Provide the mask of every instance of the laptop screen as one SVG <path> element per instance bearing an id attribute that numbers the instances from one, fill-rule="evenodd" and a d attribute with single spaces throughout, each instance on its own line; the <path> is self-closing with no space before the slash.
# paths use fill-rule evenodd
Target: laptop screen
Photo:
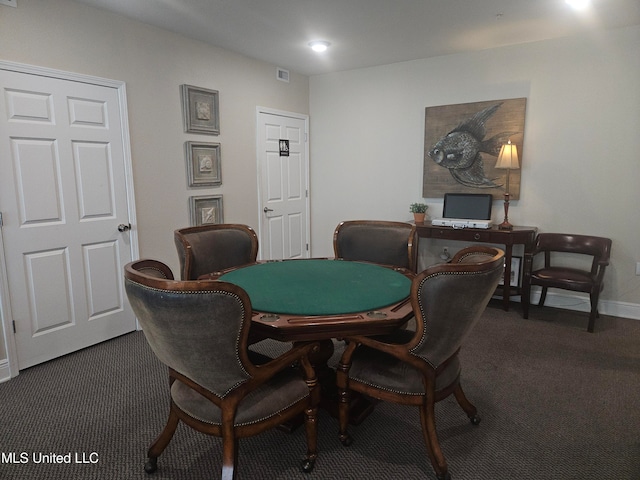
<path id="1" fill-rule="evenodd" d="M 452 193 L 446 193 L 444 197 L 443 216 L 445 218 L 467 219 L 480 220 L 491 220 L 492 194 L 474 194 Z"/>

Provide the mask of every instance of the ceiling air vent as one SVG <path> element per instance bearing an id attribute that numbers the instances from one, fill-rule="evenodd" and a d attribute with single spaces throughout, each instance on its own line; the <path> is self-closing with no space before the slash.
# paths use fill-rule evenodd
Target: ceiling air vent
<path id="1" fill-rule="evenodd" d="M 289 83 L 289 80 L 290 74 L 288 70 L 278 67 L 277 67 L 276 71 L 276 75 L 277 79 L 284 82 Z"/>

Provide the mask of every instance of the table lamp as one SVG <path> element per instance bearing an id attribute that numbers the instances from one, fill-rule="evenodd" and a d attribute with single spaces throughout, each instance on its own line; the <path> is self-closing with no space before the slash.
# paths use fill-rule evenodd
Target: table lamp
<path id="1" fill-rule="evenodd" d="M 506 180 L 506 185 L 504 197 L 504 220 L 498 227 L 499 229 L 508 230 L 513 230 L 513 225 L 509 223 L 508 218 L 509 201 L 510 201 L 509 185 L 510 171 L 512 169 L 519 169 L 518 157 L 517 152 L 517 147 L 509 139 L 508 143 L 502 146 L 496 163 L 495 168 L 500 169 L 507 169 Z"/>

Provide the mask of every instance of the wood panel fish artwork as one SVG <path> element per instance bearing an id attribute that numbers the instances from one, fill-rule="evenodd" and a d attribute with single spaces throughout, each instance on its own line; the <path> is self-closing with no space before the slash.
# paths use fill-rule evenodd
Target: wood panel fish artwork
<path id="1" fill-rule="evenodd" d="M 496 200 L 502 198 L 505 192 L 506 170 L 494 169 L 501 146 L 509 141 L 517 146 L 521 168 L 524 136 L 524 125 L 526 106 L 526 97 L 430 107 L 425 108 L 425 144 L 423 180 L 423 198 L 440 198 L 446 193 L 491 193 Z M 510 171 L 510 199 L 519 200 L 521 169 Z"/>

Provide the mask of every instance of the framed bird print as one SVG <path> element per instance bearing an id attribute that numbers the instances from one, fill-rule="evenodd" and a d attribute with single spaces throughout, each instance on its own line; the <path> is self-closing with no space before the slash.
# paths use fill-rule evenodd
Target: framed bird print
<path id="1" fill-rule="evenodd" d="M 429 107 L 425 108 L 425 138 L 424 149 L 423 198 L 440 198 L 446 193 L 490 193 L 496 200 L 504 197 L 506 178 L 509 171 L 510 178 L 509 192 L 511 200 L 519 200 L 523 147 L 526 98 L 518 98 Z M 501 147 L 510 141 L 517 146 L 519 169 L 508 170 L 495 168 Z"/>

